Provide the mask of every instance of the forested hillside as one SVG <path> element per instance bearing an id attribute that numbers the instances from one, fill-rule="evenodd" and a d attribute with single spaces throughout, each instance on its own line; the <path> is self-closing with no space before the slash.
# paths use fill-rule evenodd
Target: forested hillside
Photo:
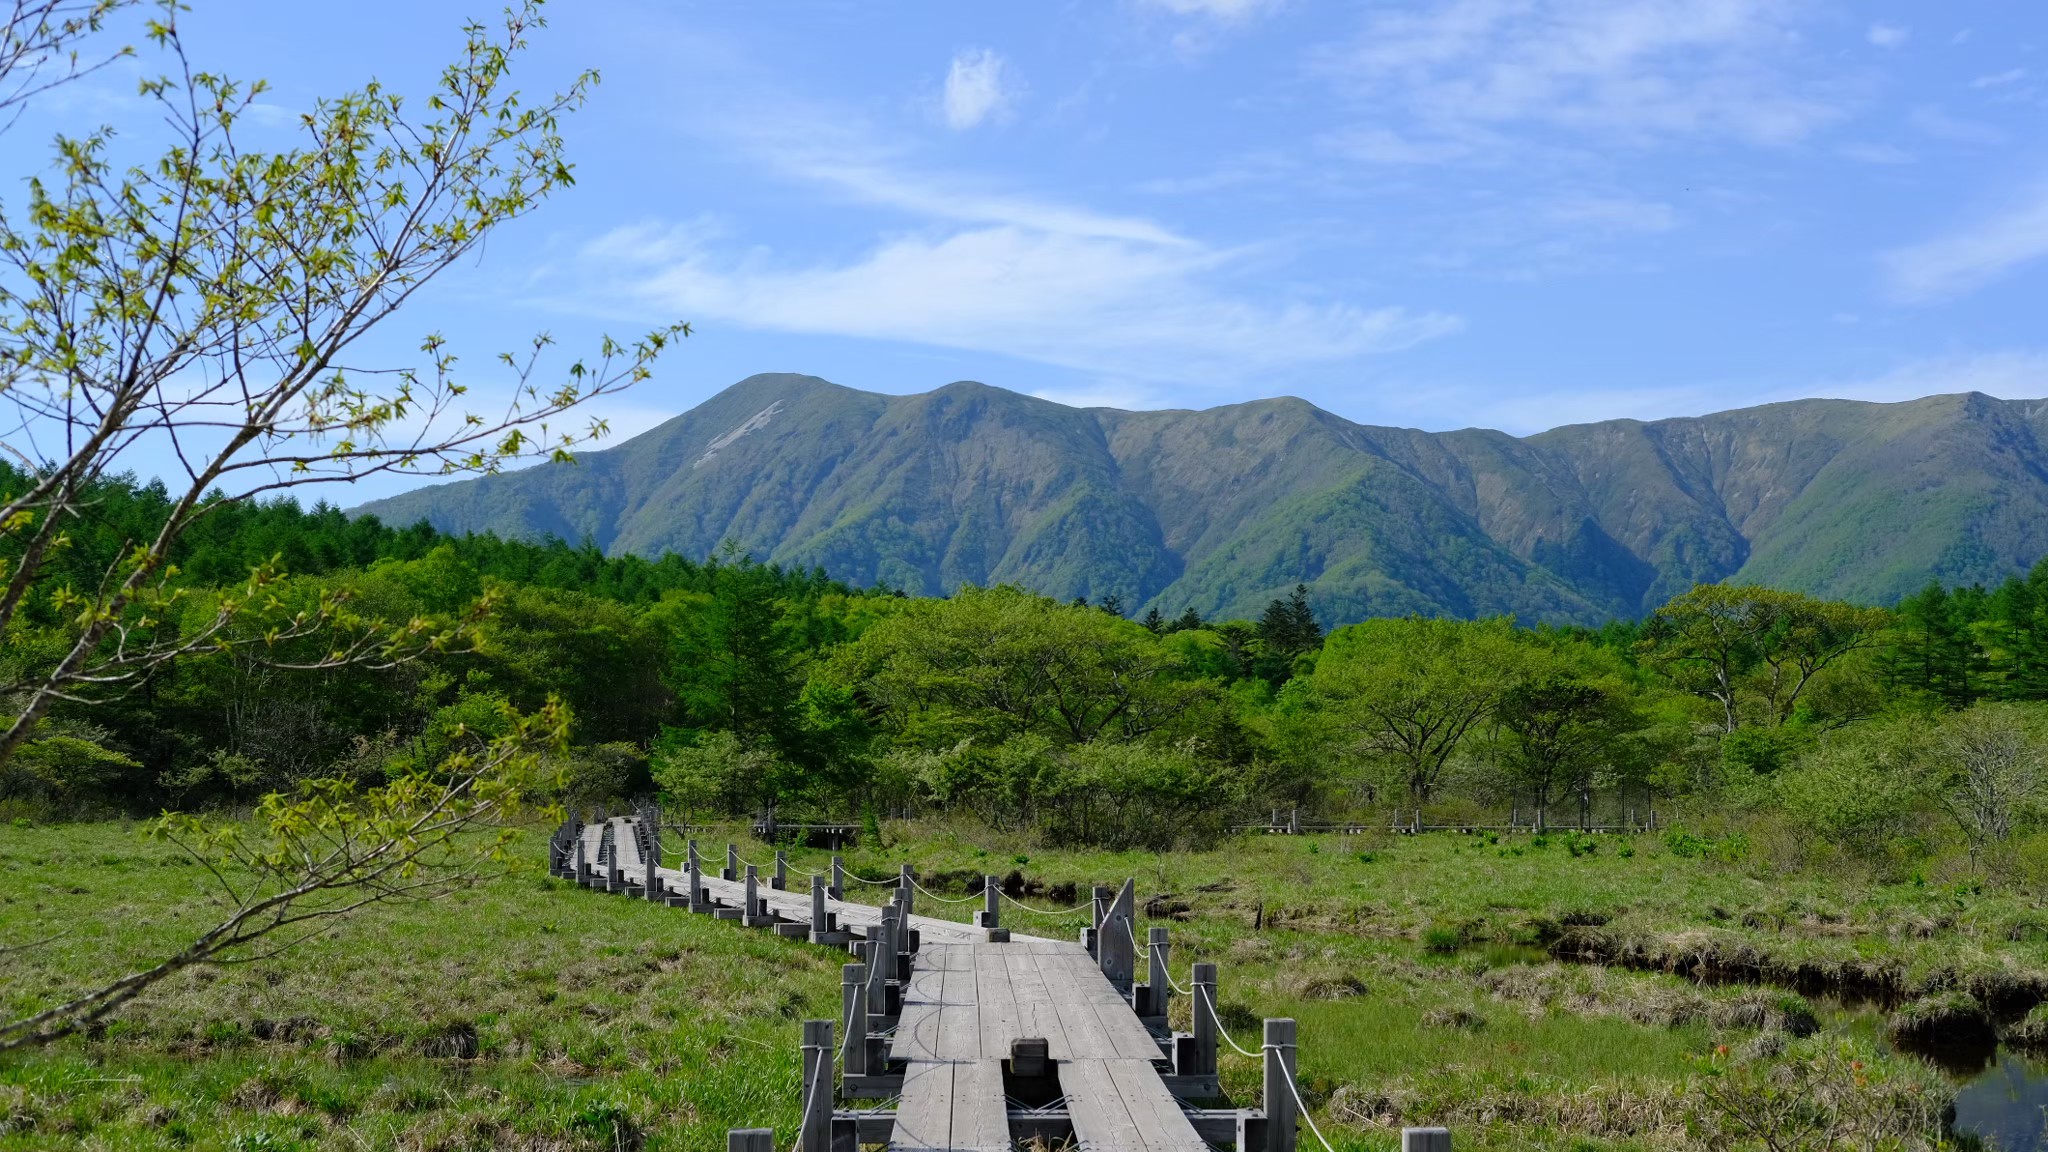
<path id="1" fill-rule="evenodd" d="M 1578 424 L 1523 439 L 1480 429 L 1437 434 L 1356 424 L 1295 399 L 1272 399 L 1200 411 L 1080 410 L 970 382 L 907 397 L 864 393 L 801 375 L 753 376 L 645 435 L 574 462 L 418 490 L 362 508 L 396 524 L 425 519 L 446 531 L 589 540 L 609 555 L 706 555 L 729 539 L 765 560 L 932 596 L 970 585 L 1013 583 L 1061 599 L 1114 597 L 1130 610 L 1246 617 L 1299 583 L 1308 585 L 1330 624 L 1405 613 L 1584 624 L 1641 617 L 1697 582 L 1752 582 L 1871 604 L 1890 604 L 1928 582 L 1994 584 L 2048 553 L 2048 458 L 2038 438 L 2044 406 L 1969 393 L 1889 405 L 1814 399 L 1685 419 Z"/>
<path id="2" fill-rule="evenodd" d="M 1061 601 L 1005 585 L 932 598 L 847 585 L 726 550 L 704 561 L 607 555 L 557 540 L 527 544 L 278 503 L 220 502 L 179 545 L 176 606 L 153 625 L 172 632 L 202 623 L 254 568 L 291 567 L 267 592 L 283 610 L 324 601 L 347 606 L 340 626 L 391 631 L 410 621 L 472 621 L 468 640 L 409 659 L 306 669 L 315 639 L 286 639 L 187 654 L 108 699 L 67 702 L 6 768 L 0 803 L 28 815 L 236 804 L 298 781 L 337 776 L 366 783 L 431 762 L 559 699 L 572 715 L 569 743 L 550 755 L 558 798 L 594 800 L 658 791 L 701 813 L 742 814 L 767 807 L 832 816 L 949 809 L 1063 842 L 1127 845 L 1207 842 L 1235 819 L 1280 804 L 1331 812 L 1647 809 L 1676 798 L 1764 788 L 1773 804 L 1825 808 L 1871 781 L 1809 778 L 1811 772 L 1870 771 L 1861 741 L 1897 749 L 1961 721 L 2032 727 L 2032 712 L 1999 712 L 1996 704 L 2048 699 L 2048 564 L 1992 588 L 1930 586 L 1891 611 L 1750 586 L 1703 584 L 1664 602 L 1647 620 L 1586 629 L 1405 616 L 1328 629 L 1328 608 L 1307 585 L 1270 600 L 1255 619 L 1210 619 L 1193 609 L 1126 620 L 1119 605 Z M 65 593 L 163 515 L 160 490 L 116 483 L 95 494 L 90 517 L 7 637 L 8 675 L 29 677 L 61 650 Z"/>

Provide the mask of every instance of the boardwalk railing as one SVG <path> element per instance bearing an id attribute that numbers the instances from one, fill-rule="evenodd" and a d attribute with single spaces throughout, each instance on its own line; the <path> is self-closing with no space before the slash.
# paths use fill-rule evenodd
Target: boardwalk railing
<path id="1" fill-rule="evenodd" d="M 1295 1074 L 1296 1022 L 1269 1018 L 1257 1051 L 1238 1044 L 1219 1019 L 1217 965 L 1195 962 L 1186 987 L 1172 980 L 1169 932 L 1153 926 L 1138 940 L 1135 883 L 1095 888 L 1088 903 L 1064 911 L 1034 908 L 1006 895 L 992 875 L 968 898 L 945 898 L 922 888 L 908 864 L 895 877 L 867 878 L 848 873 L 836 855 L 828 872 L 801 873 L 778 852 L 770 883 L 728 843 L 724 870 L 706 872 L 695 840 L 687 841 L 680 868 L 664 867 L 659 812 L 649 809 L 586 823 L 573 817 L 550 837 L 551 872 L 588 887 L 714 916 L 851 953 L 843 968 L 839 1019 L 803 1023 L 798 1152 L 852 1152 L 869 1143 L 896 1149 L 969 1149 L 1008 1152 L 1020 1141 L 1070 1142 L 1090 1152 L 1203 1152 L 1219 1145 L 1248 1152 L 1295 1152 L 1300 1122 L 1331 1152 L 1307 1112 Z M 1225 1107 L 1217 1066 L 1223 1048 L 1262 1063 L 1261 1107 Z M 1082 921 L 1078 943 L 1019 933 L 1001 923 L 1006 900 L 1017 913 L 1052 923 Z M 971 924 L 916 914 L 917 897 L 978 905 Z M 1450 1152 L 1444 1129 L 1407 1129 L 1401 1138 L 1404 1152 Z M 777 1152 L 772 1129 L 733 1129 L 728 1150 Z M 1191 1032 L 1174 1033 L 1166 1020 L 1174 994 L 1190 997 Z M 881 906 L 844 900 L 848 883 L 885 889 Z M 807 876 L 807 894 L 789 890 L 790 872 Z"/>
<path id="2" fill-rule="evenodd" d="M 1631 834 L 1655 832 L 1662 826 L 1654 809 L 1645 810 L 1640 816 L 1631 808 L 1622 822 L 1594 823 L 1584 811 L 1577 820 L 1555 821 L 1540 809 L 1526 819 L 1519 809 L 1512 810 L 1506 824 L 1471 821 L 1440 823 L 1426 822 L 1420 808 L 1394 814 L 1385 821 L 1304 821 L 1298 808 L 1288 810 L 1274 809 L 1268 823 L 1232 825 L 1231 831 L 1280 835 L 1327 834 L 1361 834 L 1378 831 L 1406 834 L 1433 832 L 1536 834 L 1574 831 L 1598 834 Z"/>

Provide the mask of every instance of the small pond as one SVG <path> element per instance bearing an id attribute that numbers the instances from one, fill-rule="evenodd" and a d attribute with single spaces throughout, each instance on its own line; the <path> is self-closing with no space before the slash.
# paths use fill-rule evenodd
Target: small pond
<path id="1" fill-rule="evenodd" d="M 2028 1152 L 2048 1149 L 2048 1122 L 2043 1122 L 2048 1108 L 2048 1064 L 2001 1048 L 1981 1070 L 1969 1077 L 1956 1102 L 1956 1130 L 1978 1136 L 2002 1152 Z"/>

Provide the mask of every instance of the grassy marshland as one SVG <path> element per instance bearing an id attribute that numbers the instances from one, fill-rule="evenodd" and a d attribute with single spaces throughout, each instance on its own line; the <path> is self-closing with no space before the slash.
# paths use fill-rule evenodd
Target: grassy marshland
<path id="1" fill-rule="evenodd" d="M 1066 884 L 1131 875 L 1174 921 L 1177 973 L 1198 957 L 1221 964 L 1225 1024 L 1250 1047 L 1261 1015 L 1301 1020 L 1303 1078 L 1326 1133 L 1341 1147 L 1388 1148 L 1400 1123 L 1448 1122 L 1465 1148 L 1662 1148 L 1726 1146 L 1713 1096 L 1769 1078 L 1815 1084 L 1815 1101 L 1843 1095 L 1879 1142 L 1933 1144 L 1952 1085 L 1937 1071 L 1797 994 L 1802 981 L 1835 980 L 1808 992 L 1878 995 L 1886 1013 L 1945 996 L 1983 1005 L 2015 1036 L 2048 967 L 2048 948 L 2028 925 L 2048 922 L 2032 898 L 1955 881 L 1882 882 L 1839 869 L 1786 870 L 1765 847 L 1563 835 L 1498 843 L 1462 836 L 1247 838 L 1205 854 L 1048 853 L 983 832 L 892 825 L 890 848 L 850 853 L 852 869 L 877 877 L 907 859 L 945 895 L 962 896 L 968 875 L 1012 872 L 1057 898 Z M 64 1147 L 241 1149 L 721 1148 L 726 1127 L 763 1122 L 794 1131 L 797 1020 L 833 1015 L 840 956 L 638 902 L 607 898 L 531 873 L 501 878 L 439 905 L 379 908 L 276 962 L 186 973 L 124 1012 L 103 1034 L 0 1060 L 0 1149 Z M 98 824 L 0 831 L 0 941 L 58 941 L 0 956 L 0 998 L 11 1013 L 167 950 L 207 919 L 205 873 L 128 825 Z M 1238 1100 L 1257 1100 L 1255 1062 L 1226 1059 L 1226 1086 Z M 1626 961 L 1630 967 L 1556 963 L 1557 951 Z M 921 911 L 964 916 L 972 906 L 925 901 Z M 1063 935 L 1077 922 L 1045 918 L 1038 930 Z M 799 866 L 822 866 L 826 853 L 798 851 Z"/>

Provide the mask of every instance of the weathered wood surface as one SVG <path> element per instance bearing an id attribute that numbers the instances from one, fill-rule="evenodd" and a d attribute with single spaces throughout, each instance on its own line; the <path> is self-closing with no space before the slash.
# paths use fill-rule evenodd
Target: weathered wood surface
<path id="1" fill-rule="evenodd" d="M 1019 1039 L 1044 1038 L 1066 1100 L 1076 1146 L 1084 1152 L 1203 1152 L 1208 1148 L 1159 1074 L 1165 1057 L 1157 1041 L 1087 951 L 1076 943 L 1014 934 L 1006 942 L 989 942 L 987 929 L 929 917 L 911 916 L 921 940 L 889 1050 L 892 1059 L 906 1062 L 888 1148 L 904 1150 L 965 1149 L 974 1152 L 1006 1152 L 1013 1147 L 1001 1066 Z M 627 884 L 643 886 L 647 872 L 637 829 L 632 820 L 614 820 L 611 841 Z M 810 893 L 762 887 L 755 894 L 776 917 L 808 925 L 812 910 Z M 826 905 L 843 928 L 865 938 L 880 927 L 882 908 L 829 898 Z M 745 903 L 745 884 L 706 874 L 699 879 L 708 896 L 733 910 Z M 594 863 L 603 840 L 602 824 L 583 829 L 586 856 Z M 672 891 L 688 891 L 685 871 L 658 869 Z"/>
<path id="2" fill-rule="evenodd" d="M 943 1149 L 972 1150 L 976 1152 L 1009 1152 L 1012 1147 L 999 1060 L 913 1062 L 906 1072 L 889 1145 L 892 1152 L 907 1152 Z"/>
<path id="3" fill-rule="evenodd" d="M 1045 1038 L 1051 1060 L 1161 1059 L 1161 1047 L 1079 946 L 1060 941 L 1013 941 L 1009 943 L 926 943 L 919 953 L 890 1050 L 892 1058 L 915 1060 L 1004 1059 L 1017 1039 Z"/>
<path id="4" fill-rule="evenodd" d="M 1104 1149 L 1156 1152 L 1205 1152 L 1208 1148 L 1148 1061 L 1116 1060 L 1074 1060 L 1059 1064 L 1058 1075 L 1072 1123 L 1076 1145 L 1085 1152 Z"/>

